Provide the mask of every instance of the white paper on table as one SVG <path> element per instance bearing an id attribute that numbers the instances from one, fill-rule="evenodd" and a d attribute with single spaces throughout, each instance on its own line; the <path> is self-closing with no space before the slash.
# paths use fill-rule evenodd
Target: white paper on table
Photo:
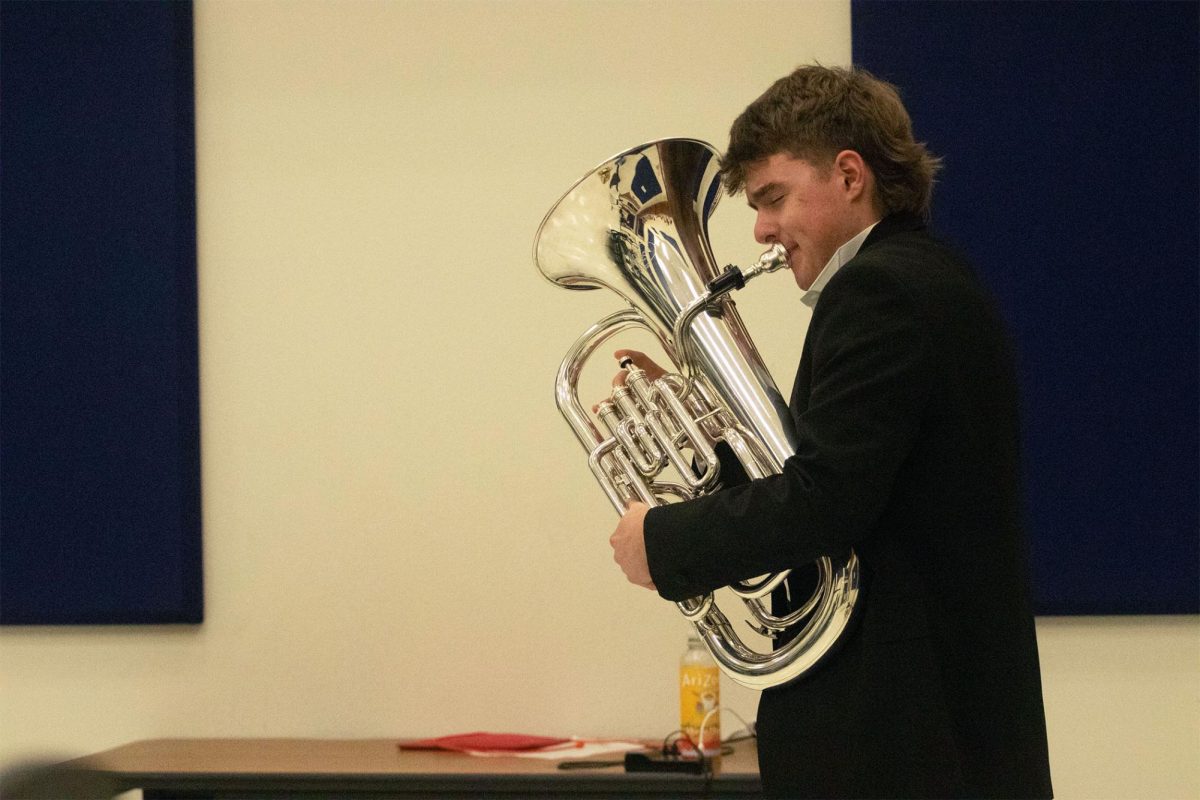
<path id="1" fill-rule="evenodd" d="M 574 738 L 571 742 L 530 751 L 509 752 L 489 751 L 467 751 L 472 755 L 493 757 L 498 756 L 510 756 L 548 760 L 584 760 L 604 755 L 644 750 L 646 747 L 643 743 L 617 740 L 607 741 L 598 741 Z"/>

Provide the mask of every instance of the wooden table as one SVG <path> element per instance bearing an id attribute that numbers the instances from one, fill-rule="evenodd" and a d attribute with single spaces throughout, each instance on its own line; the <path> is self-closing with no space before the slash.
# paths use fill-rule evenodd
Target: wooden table
<path id="1" fill-rule="evenodd" d="M 234 739 L 162 739 L 135 742 L 62 765 L 77 781 L 86 778 L 109 793 L 142 788 L 146 800 L 207 798 L 226 800 L 234 798 L 438 798 L 525 797 L 615 798 L 748 797 L 761 793 L 754 742 L 740 742 L 732 755 L 725 756 L 718 775 L 713 778 L 677 773 L 626 773 L 622 767 L 559 770 L 556 762 L 514 757 L 477 757 L 451 752 L 400 750 L 396 740 Z M 619 755 L 602 758 L 620 760 Z"/>

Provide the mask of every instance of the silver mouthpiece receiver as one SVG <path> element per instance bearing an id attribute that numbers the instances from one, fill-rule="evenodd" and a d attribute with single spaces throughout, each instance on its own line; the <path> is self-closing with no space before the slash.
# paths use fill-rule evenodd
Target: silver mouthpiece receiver
<path id="1" fill-rule="evenodd" d="M 731 265 L 726 267 L 723 273 L 708 284 L 709 300 L 732 291 L 743 288 L 748 281 L 759 275 L 775 271 L 787 265 L 788 261 L 786 249 L 780 243 L 776 243 L 763 253 L 755 264 L 744 269 Z"/>

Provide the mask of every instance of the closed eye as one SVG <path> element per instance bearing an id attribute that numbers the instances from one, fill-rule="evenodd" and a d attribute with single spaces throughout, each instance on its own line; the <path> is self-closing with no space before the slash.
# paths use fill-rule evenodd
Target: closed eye
<path id="1" fill-rule="evenodd" d="M 787 195 L 783 186 L 774 182 L 770 182 L 756 189 L 748 194 L 747 199 L 748 204 L 752 210 L 757 210 L 761 207 L 774 206 Z"/>

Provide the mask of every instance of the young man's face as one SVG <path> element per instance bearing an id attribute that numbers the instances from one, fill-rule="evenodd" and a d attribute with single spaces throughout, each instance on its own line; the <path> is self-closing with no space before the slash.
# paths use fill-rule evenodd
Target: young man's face
<path id="1" fill-rule="evenodd" d="M 780 152 L 749 165 L 745 188 L 748 204 L 758 213 L 754 230 L 756 240 L 763 244 L 780 243 L 787 249 L 790 267 L 800 288 L 808 289 L 837 249 L 875 220 L 862 217 L 861 188 L 852 191 L 853 175 L 848 179 L 838 157 L 820 165 Z"/>

